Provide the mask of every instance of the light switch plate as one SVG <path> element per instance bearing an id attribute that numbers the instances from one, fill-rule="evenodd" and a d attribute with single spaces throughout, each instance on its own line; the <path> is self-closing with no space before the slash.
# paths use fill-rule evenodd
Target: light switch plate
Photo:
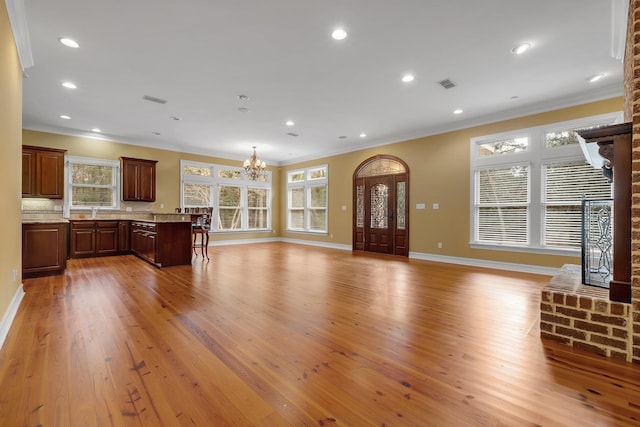
<path id="1" fill-rule="evenodd" d="M 425 209 L 425 207 L 426 207 L 424 203 L 418 203 L 420 204 L 416 204 L 416 209 Z"/>

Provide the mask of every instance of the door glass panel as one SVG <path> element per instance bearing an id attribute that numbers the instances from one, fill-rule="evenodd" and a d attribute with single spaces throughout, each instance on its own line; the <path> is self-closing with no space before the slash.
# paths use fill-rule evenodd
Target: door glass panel
<path id="1" fill-rule="evenodd" d="M 357 193 L 356 202 L 356 227 L 360 228 L 364 227 L 365 208 L 364 207 L 364 189 L 365 189 L 364 185 L 358 185 L 356 189 L 356 195 Z"/>
<path id="2" fill-rule="evenodd" d="M 367 177 L 402 173 L 406 172 L 406 168 L 399 161 L 392 159 L 384 158 L 382 159 L 374 159 L 361 167 L 357 173 L 357 177 Z"/>
<path id="3" fill-rule="evenodd" d="M 376 184 L 371 189 L 371 228 L 382 229 L 388 228 L 388 186 L 383 184 Z"/>
<path id="4" fill-rule="evenodd" d="M 396 196 L 397 204 L 397 229 L 404 230 L 406 226 L 406 200 L 405 196 L 406 190 L 406 182 L 397 182 L 397 192 Z"/>

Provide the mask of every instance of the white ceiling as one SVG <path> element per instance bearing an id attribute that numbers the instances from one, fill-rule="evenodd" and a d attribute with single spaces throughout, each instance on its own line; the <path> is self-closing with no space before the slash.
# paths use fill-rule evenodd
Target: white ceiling
<path id="1" fill-rule="evenodd" d="M 91 128 L 101 128 L 103 139 L 237 159 L 247 158 L 255 144 L 259 156 L 271 164 L 284 164 L 412 138 L 623 94 L 622 62 L 612 56 L 612 42 L 624 36 L 625 12 L 615 8 L 625 0 L 266 0 L 57 0 L 23 0 L 34 65 L 24 71 L 23 128 L 75 135 L 92 135 Z M 511 48 L 524 41 L 534 46 L 522 56 L 511 54 Z M 344 41 L 333 41 L 330 33 L 339 25 L 349 33 Z M 77 50 L 59 44 L 59 37 L 72 37 L 81 44 Z M 457 86 L 445 91 L 437 81 L 450 78 Z M 168 100 L 164 105 L 143 100 L 144 94 Z M 587 82 L 587 77 L 602 72 L 606 76 L 595 84 Z M 400 79 L 407 72 L 415 74 L 415 81 L 405 84 Z M 79 87 L 73 91 L 60 86 L 67 79 Z M 291 128 L 285 125 L 287 119 L 296 122 Z M 59 119 L 60 114 L 71 116 L 70 120 Z M 245 101 L 238 100 L 240 94 L 250 97 Z M 451 113 L 460 107 L 464 114 Z"/>

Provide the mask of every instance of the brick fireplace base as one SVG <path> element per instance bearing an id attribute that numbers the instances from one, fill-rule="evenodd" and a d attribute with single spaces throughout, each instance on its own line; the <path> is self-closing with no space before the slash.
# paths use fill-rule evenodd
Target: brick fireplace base
<path id="1" fill-rule="evenodd" d="M 563 266 L 560 273 L 552 278 L 549 284 L 542 290 L 540 308 L 541 314 L 540 329 L 542 338 L 551 340 L 580 349 L 608 357 L 632 361 L 633 328 L 631 304 L 609 301 L 608 289 L 600 288 L 581 284 L 581 266 L 568 264 Z"/>

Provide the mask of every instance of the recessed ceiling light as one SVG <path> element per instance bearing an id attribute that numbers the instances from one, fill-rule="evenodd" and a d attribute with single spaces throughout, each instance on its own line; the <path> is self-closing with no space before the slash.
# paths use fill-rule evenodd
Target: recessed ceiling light
<path id="1" fill-rule="evenodd" d="M 60 115 L 59 117 L 62 119 L 68 120 L 72 118 L 71 117 L 67 115 Z"/>
<path id="2" fill-rule="evenodd" d="M 509 98 L 512 100 L 518 99 L 520 97 L 516 95 L 512 96 Z"/>
<path id="3" fill-rule="evenodd" d="M 100 133 L 102 131 L 98 128 L 94 128 L 92 129 L 91 130 L 91 131 L 96 133 Z"/>
<path id="4" fill-rule="evenodd" d="M 299 135 L 299 134 L 291 132 L 287 133 L 287 135 L 294 137 L 298 137 Z"/>
<path id="5" fill-rule="evenodd" d="M 288 126 L 294 126 L 295 123 L 292 121 L 290 120 L 285 123 L 287 127 Z"/>
<path id="6" fill-rule="evenodd" d="M 345 30 L 341 28 L 338 28 L 332 32 L 332 38 L 336 40 L 344 40 L 347 36 L 347 34 Z"/>
<path id="7" fill-rule="evenodd" d="M 367 136 L 366 133 L 362 133 L 359 135 L 361 138 L 365 138 Z"/>
<path id="8" fill-rule="evenodd" d="M 175 116 L 170 116 L 170 119 L 176 121 L 182 120 L 179 117 Z"/>
<path id="9" fill-rule="evenodd" d="M 66 88 L 72 89 L 76 89 L 77 87 L 74 83 L 67 81 L 66 81 L 62 83 L 62 86 Z"/>
<path id="10" fill-rule="evenodd" d="M 238 111 L 244 113 L 248 112 L 249 110 L 249 109 L 245 107 L 242 107 L 238 108 Z"/>
<path id="11" fill-rule="evenodd" d="M 66 46 L 73 48 L 79 48 L 79 44 L 74 40 L 69 38 L 66 38 L 62 37 L 64 38 L 59 38 L 59 41 Z"/>
<path id="12" fill-rule="evenodd" d="M 238 95 L 237 96 L 238 100 L 242 101 L 246 101 L 250 98 L 246 95 L 242 94 Z"/>
<path id="13" fill-rule="evenodd" d="M 337 138 L 341 139 L 345 139 L 348 137 L 344 135 L 342 135 Z"/>
<path id="14" fill-rule="evenodd" d="M 463 110 L 461 109 L 457 109 L 453 111 L 453 114 L 462 114 L 463 112 Z"/>
<path id="15" fill-rule="evenodd" d="M 598 73 L 600 74 L 596 74 L 589 77 L 587 79 L 588 82 L 592 83 L 596 82 L 601 79 L 605 76 L 603 73 Z"/>
<path id="16" fill-rule="evenodd" d="M 162 135 L 159 133 L 161 132 L 154 131 L 151 133 L 156 136 Z"/>
<path id="17" fill-rule="evenodd" d="M 514 54 L 518 55 L 522 54 L 532 47 L 530 46 L 533 46 L 529 43 L 523 43 L 519 45 L 518 45 L 511 49 L 511 52 Z"/>
<path id="18" fill-rule="evenodd" d="M 407 82 L 412 82 L 414 80 L 414 76 L 410 74 L 407 74 L 402 77 L 402 82 L 409 83 Z"/>

